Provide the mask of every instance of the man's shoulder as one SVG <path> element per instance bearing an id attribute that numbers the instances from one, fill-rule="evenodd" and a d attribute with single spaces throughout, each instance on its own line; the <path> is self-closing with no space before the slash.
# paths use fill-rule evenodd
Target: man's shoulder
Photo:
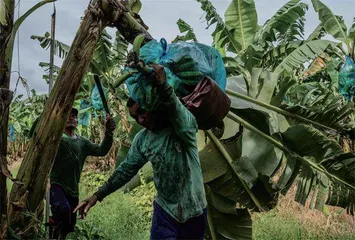
<path id="1" fill-rule="evenodd" d="M 137 140 L 141 141 L 144 140 L 148 133 L 148 130 L 146 128 L 142 128 L 144 129 L 139 130 L 135 136 L 134 139 L 134 141 L 139 141 Z"/>
<path id="2" fill-rule="evenodd" d="M 78 135 L 76 135 L 77 139 L 78 140 L 84 142 L 92 142 L 90 140 L 82 136 Z"/>

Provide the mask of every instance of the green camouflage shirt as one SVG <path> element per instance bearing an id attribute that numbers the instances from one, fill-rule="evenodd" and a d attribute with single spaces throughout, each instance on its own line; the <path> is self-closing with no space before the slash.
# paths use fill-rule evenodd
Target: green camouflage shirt
<path id="1" fill-rule="evenodd" d="M 172 89 L 166 82 L 157 88 L 167 107 L 167 111 L 172 127 L 157 131 L 151 131 L 147 129 L 143 129 L 136 135 L 128 154 L 126 158 L 119 166 L 105 184 L 95 193 L 100 200 L 124 185 L 134 176 L 143 165 L 149 161 L 152 163 L 154 178 L 154 183 L 157 190 L 157 195 L 155 201 L 168 213 L 179 222 L 184 222 L 193 217 L 201 215 L 206 207 L 206 203 L 202 172 L 199 159 L 196 138 L 196 133 L 198 129 L 196 121 L 194 117 L 182 104 L 175 95 Z"/>

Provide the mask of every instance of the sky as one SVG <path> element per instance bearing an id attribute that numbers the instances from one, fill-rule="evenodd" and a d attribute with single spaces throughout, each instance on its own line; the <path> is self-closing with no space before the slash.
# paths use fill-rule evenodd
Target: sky
<path id="1" fill-rule="evenodd" d="M 53 12 L 53 4 L 50 3 L 42 7 L 28 17 L 20 27 L 14 48 L 11 81 L 11 90 L 15 90 L 15 86 L 18 79 L 18 74 L 13 71 L 19 71 L 22 77 L 26 79 L 30 89 L 35 89 L 38 94 L 48 93 L 48 86 L 42 78 L 44 71 L 39 65 L 40 62 L 49 62 L 49 50 L 45 50 L 40 47 L 39 42 L 31 39 L 31 35 L 36 35 L 43 36 L 47 31 L 50 32 L 51 24 L 51 16 Z M 140 15 L 144 21 L 149 27 L 149 31 L 152 36 L 157 39 L 164 38 L 169 42 L 173 40 L 179 33 L 176 23 L 179 18 L 181 18 L 192 26 L 199 42 L 211 45 L 212 41 L 211 33 L 213 32 L 214 28 L 207 30 L 203 12 L 198 2 L 194 0 L 141 0 L 143 5 Z M 57 13 L 56 18 L 56 39 L 70 45 L 74 38 L 79 26 L 81 18 L 90 0 L 57 0 L 55 4 Z M 346 24 L 349 28 L 355 16 L 355 0 L 322 0 L 335 14 L 343 16 Z M 255 3 L 258 15 L 258 25 L 262 24 L 276 13 L 287 1 L 285 0 L 255 0 Z M 312 6 L 311 0 L 303 0 L 309 7 L 306 15 L 305 38 L 316 28 L 319 23 L 318 16 L 315 12 Z M 39 1 L 34 0 L 21 0 L 14 11 L 17 18 L 19 10 L 21 15 Z M 231 0 L 210 0 L 222 18 L 226 10 L 231 2 Z M 27 96 L 26 90 L 20 83 L 15 94 L 23 94 Z M 55 64 L 60 66 L 63 61 L 55 56 Z M 108 31 L 113 34 L 114 28 Z"/>

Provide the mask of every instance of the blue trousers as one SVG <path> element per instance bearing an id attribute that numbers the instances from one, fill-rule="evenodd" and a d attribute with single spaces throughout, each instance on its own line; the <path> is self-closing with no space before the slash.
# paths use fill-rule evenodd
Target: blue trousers
<path id="1" fill-rule="evenodd" d="M 74 215 L 73 211 L 78 204 L 78 197 L 74 197 L 67 195 L 62 187 L 53 183 L 50 188 L 50 202 L 52 215 L 52 219 L 53 223 L 52 230 L 50 234 L 52 238 L 56 239 L 60 238 L 64 238 L 70 232 L 74 232 L 74 227 L 76 223 L 76 212 Z"/>
<path id="2" fill-rule="evenodd" d="M 158 240 L 162 239 L 166 240 L 179 239 L 204 239 L 204 235 L 206 227 L 207 219 L 207 211 L 205 208 L 204 213 L 199 216 L 190 219 L 183 223 L 180 223 L 172 217 L 154 201 L 154 210 L 152 222 L 151 235 L 151 239 Z"/>

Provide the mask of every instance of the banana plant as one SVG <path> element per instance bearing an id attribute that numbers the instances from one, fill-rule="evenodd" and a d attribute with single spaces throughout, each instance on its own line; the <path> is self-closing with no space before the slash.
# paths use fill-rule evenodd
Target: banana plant
<path id="1" fill-rule="evenodd" d="M 319 0 L 312 0 L 314 10 L 318 13 L 318 17 L 321 23 L 321 25 L 325 31 L 327 33 L 345 45 L 347 49 L 345 50 L 343 49 L 342 44 L 338 44 L 338 48 L 343 54 L 348 55 L 355 61 L 355 18 L 352 25 L 348 30 L 346 24 L 345 26 L 344 20 L 342 16 L 336 15 L 332 12 L 332 10 Z"/>
<path id="2" fill-rule="evenodd" d="M 353 154 L 345 153 L 338 143 L 310 125 L 301 124 L 293 119 L 274 112 L 257 104 L 257 100 L 253 102 L 242 100 L 237 93 L 247 95 L 246 87 L 242 76 L 228 78 L 229 95 L 232 101 L 232 109 L 225 121 L 223 136 L 220 140 L 211 132 L 207 132 L 208 140 L 206 141 L 204 136 L 200 136 L 200 157 L 205 183 L 208 187 L 209 206 L 212 210 L 210 229 L 214 228 L 216 239 L 251 239 L 252 235 L 251 221 L 246 209 L 254 211 L 266 211 L 276 206 L 278 192 L 286 194 L 292 184 L 298 184 L 297 192 L 295 200 L 305 205 L 307 199 L 311 199 L 311 207 L 322 211 L 325 204 L 340 206 L 347 209 L 348 214 L 354 214 L 354 172 L 355 160 Z M 234 122 L 241 124 L 244 128 L 242 134 Z M 272 94 L 268 97 L 271 93 L 263 95 L 271 99 Z M 236 203 L 239 207 L 235 209 Z"/>
<path id="3" fill-rule="evenodd" d="M 44 103 L 48 95 L 37 95 L 35 90 L 31 89 L 31 96 L 26 99 L 22 99 L 23 95 L 19 95 L 12 101 L 11 105 L 11 109 L 9 117 L 9 123 L 12 128 L 9 135 L 13 135 L 12 139 L 10 138 L 11 143 L 12 141 L 13 152 L 12 156 L 15 161 L 17 156 L 23 156 L 30 134 L 30 130 L 34 121 L 35 121 L 41 112 L 41 109 L 43 109 Z"/>
<path id="4" fill-rule="evenodd" d="M 275 204 L 277 192 L 285 193 L 296 179 L 300 179 L 300 186 L 296 200 L 304 204 L 312 189 L 316 189 L 312 199 L 316 199 L 317 209 L 322 210 L 324 203 L 324 195 L 327 191 L 341 196 L 341 191 L 334 191 L 332 186 L 340 184 L 352 196 L 354 188 L 352 180 L 344 182 L 345 176 L 338 177 L 332 174 L 335 169 L 322 167 L 321 162 L 330 156 L 324 156 L 326 145 L 331 144 L 337 150 L 333 157 L 343 154 L 339 145 L 311 126 L 315 126 L 329 130 L 352 128 L 347 118 L 353 114 L 352 106 L 345 104 L 340 96 L 325 95 L 322 91 L 318 97 L 309 97 L 308 105 L 318 103 L 318 107 L 306 105 L 303 111 L 295 111 L 297 103 L 291 108 L 282 105 L 287 92 L 299 79 L 299 73 L 303 72 L 303 64 L 317 57 L 326 51 L 338 47 L 335 42 L 319 39 L 326 31 L 319 26 L 308 40 L 302 40 L 304 23 L 303 18 L 308 6 L 300 1 L 289 1 L 269 20 L 262 26 L 254 27 L 257 17 L 253 1 L 233 1 L 225 13 L 225 21 L 219 16 L 210 2 L 206 0 L 196 0 L 201 3 L 209 25 L 216 23 L 216 29 L 212 35 L 215 47 L 223 54 L 230 50 L 237 56 L 225 58 L 226 67 L 230 75 L 239 75 L 228 79 L 227 86 L 232 102 L 232 107 L 229 118 L 247 128 L 242 133 L 238 132 L 238 128 L 229 121 L 224 126 L 225 132 L 233 132 L 235 144 L 230 148 L 225 142 L 231 145 L 229 139 L 219 140 L 209 132 L 210 141 L 200 153 L 203 173 L 213 173 L 215 178 L 207 178 L 206 184 L 219 180 L 218 184 L 209 186 L 209 193 L 218 194 L 218 201 L 210 202 L 215 216 L 211 215 L 212 223 L 209 227 L 214 229 L 216 238 L 226 238 L 231 239 L 251 237 L 251 224 L 243 214 L 244 225 L 243 230 L 234 231 L 226 221 L 221 220 L 227 206 L 233 206 L 237 203 L 250 209 L 267 210 Z M 319 149 L 319 159 L 315 160 L 310 152 L 305 154 L 306 145 L 298 150 L 283 139 L 293 138 L 311 145 L 302 137 L 313 135 L 319 135 L 317 147 L 311 149 Z M 343 207 L 347 207 L 349 213 L 353 213 L 353 196 L 342 200 Z M 212 205 L 223 202 L 220 198 L 227 198 L 234 202 L 217 207 Z M 235 209 L 231 208 L 225 219 L 234 217 L 237 221 Z M 208 156 L 212 156 L 212 153 L 220 155 L 213 158 L 216 163 L 212 165 Z M 278 182 L 273 181 L 274 174 L 282 174 Z M 230 177 L 221 178 L 228 172 L 234 174 L 234 180 Z M 281 38 L 294 39 L 284 43 Z M 308 123 L 313 125 L 300 125 L 299 121 Z M 332 166 L 340 164 L 335 158 Z M 330 197 L 328 203 L 337 204 Z M 209 172 L 204 166 L 212 166 Z M 252 191 L 258 185 L 258 191 Z M 222 171 L 211 171 L 218 168 Z M 246 11 L 254 11 L 246 15 Z M 297 145 L 296 140 L 291 143 Z M 280 170 L 280 166 L 286 167 Z M 335 124 L 338 120 L 340 125 Z"/>
<path id="5" fill-rule="evenodd" d="M 25 19 L 42 6 L 56 0 L 44 0 L 37 3 L 16 20 L 14 20 L 15 12 L 15 0 L 0 0 L 0 43 L 1 47 L 0 54 L 0 88 L 8 90 L 10 86 L 10 81 L 13 51 L 16 33 L 21 25 L 25 20 Z M 7 230 L 7 198 L 6 177 L 4 174 L 0 174 L 0 212 L 2 213 L 0 219 L 0 225 L 2 226 L 0 230 L 0 238 L 5 238 Z M 3 170 L 7 168 L 6 160 L 1 158 L 6 157 L 7 153 L 7 145 L 8 125 L 9 111 L 5 111 L 0 124 L 0 159 Z M 5 101 L 9 102 L 12 100 L 9 95 Z M 21 80 L 22 76 L 20 76 Z"/>
<path id="6" fill-rule="evenodd" d="M 280 74 L 292 70 L 303 68 L 303 64 L 323 53 L 326 49 L 334 47 L 335 43 L 331 41 L 321 40 L 303 40 L 304 26 L 304 17 L 308 8 L 307 4 L 300 2 L 300 0 L 291 0 L 278 10 L 274 16 L 261 26 L 257 26 L 257 16 L 254 1 L 233 0 L 225 13 L 225 21 L 220 17 L 211 3 L 207 0 L 196 0 L 201 3 L 201 7 L 206 13 L 206 19 L 208 23 L 208 28 L 215 24 L 216 28 L 212 35 L 214 41 L 214 45 L 221 53 L 223 57 L 228 50 L 237 55 L 233 58 L 229 57 L 225 58 L 229 72 L 233 75 L 243 74 L 247 82 L 251 82 L 251 69 L 255 67 L 263 67 L 270 71 Z M 285 42 L 279 39 L 294 40 Z"/>

